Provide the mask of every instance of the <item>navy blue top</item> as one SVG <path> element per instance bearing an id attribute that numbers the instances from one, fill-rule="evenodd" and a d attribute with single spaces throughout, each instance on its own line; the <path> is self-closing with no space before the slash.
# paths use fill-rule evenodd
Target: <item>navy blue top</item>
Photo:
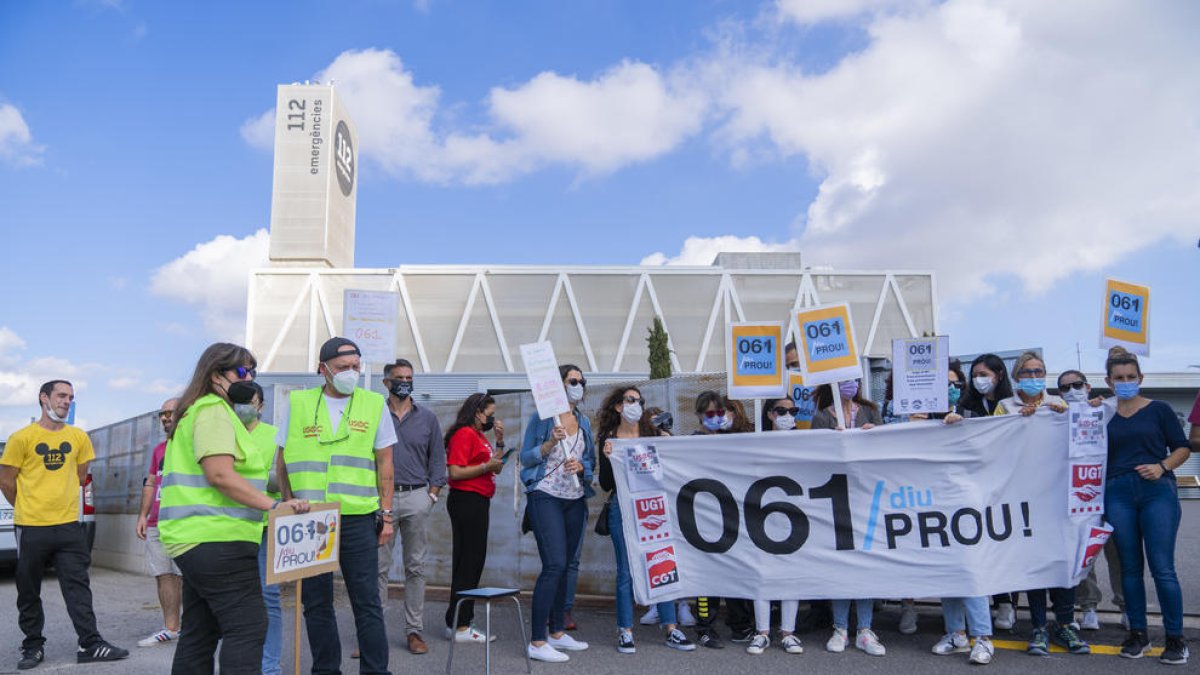
<path id="1" fill-rule="evenodd" d="M 1109 479 L 1134 471 L 1138 465 L 1157 463 L 1165 459 L 1174 450 L 1183 447 L 1189 447 L 1189 442 L 1173 409 L 1165 402 L 1154 400 L 1129 418 L 1114 414 L 1108 425 L 1108 454 L 1107 475 Z"/>

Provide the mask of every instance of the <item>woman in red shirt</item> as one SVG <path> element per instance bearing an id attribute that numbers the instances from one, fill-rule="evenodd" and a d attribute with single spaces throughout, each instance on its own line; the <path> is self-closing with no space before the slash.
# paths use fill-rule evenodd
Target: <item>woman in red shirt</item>
<path id="1" fill-rule="evenodd" d="M 460 592 L 478 587 L 486 559 L 490 502 L 495 492 L 495 477 L 503 468 L 504 431 L 502 422 L 494 418 L 495 402 L 491 395 L 476 393 L 468 397 L 458 412 L 455 422 L 445 435 L 450 490 L 446 505 L 452 528 L 452 597 L 445 616 L 447 638 L 460 642 L 484 643 L 484 635 L 472 627 L 473 601 L 464 602 L 459 612 L 457 626 L 453 626 L 455 606 Z M 495 451 L 483 434 L 493 430 Z"/>

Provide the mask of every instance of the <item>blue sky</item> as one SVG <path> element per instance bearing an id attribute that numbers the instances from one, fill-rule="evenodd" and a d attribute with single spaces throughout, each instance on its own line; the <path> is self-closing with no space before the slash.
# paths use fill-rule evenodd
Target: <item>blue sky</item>
<path id="1" fill-rule="evenodd" d="M 1194 37 L 1200 11 L 1188 2 L 1134 8 L 1120 3 L 953 0 L 937 3 L 878 0 L 746 2 L 413 2 L 165 3 L 80 1 L 0 4 L 0 225 L 7 255 L 0 279 L 9 290 L 0 313 L 0 436 L 35 413 L 31 388 L 59 372 L 80 380 L 81 420 L 93 426 L 149 409 L 185 381 L 198 351 L 237 319 L 238 292 L 198 300 L 158 270 L 222 235 L 235 254 L 204 262 L 195 281 L 219 289 L 242 286 L 254 233 L 269 223 L 272 155 L 253 125 L 273 108 L 276 84 L 333 74 L 345 85 L 362 141 L 357 264 L 367 268 L 416 263 L 634 264 L 657 252 L 656 261 L 708 263 L 722 236 L 736 238 L 730 248 L 799 248 L 813 265 L 933 269 L 939 274 L 944 330 L 962 353 L 1042 344 L 1053 368 L 1073 366 L 1080 341 L 1084 367 L 1099 367 L 1096 306 L 1105 275 L 1147 283 L 1154 289 L 1152 370 L 1179 370 L 1199 361 L 1197 282 L 1200 230 L 1200 85 L 1190 70 L 1200 57 Z M 579 113 L 546 119 L 549 102 Z M 462 138 L 482 150 L 455 153 Z"/>

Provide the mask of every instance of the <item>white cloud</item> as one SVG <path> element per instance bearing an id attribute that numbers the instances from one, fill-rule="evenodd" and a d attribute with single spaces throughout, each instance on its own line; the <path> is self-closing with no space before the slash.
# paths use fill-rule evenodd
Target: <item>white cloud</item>
<path id="1" fill-rule="evenodd" d="M 1195 121 L 1200 102 L 1194 71 L 1200 52 L 1193 29 L 1200 17 L 1194 5 L 1132 5 L 1122 3 L 952 0 L 905 14 L 878 13 L 868 21 L 869 45 L 821 74 L 809 74 L 786 58 L 723 58 L 700 66 L 725 116 L 716 136 L 734 154 L 765 145 L 783 156 L 804 155 L 820 181 L 818 193 L 800 220 L 799 246 L 811 261 L 851 267 L 930 268 L 942 273 L 942 295 L 963 299 L 989 290 L 988 275 L 1014 274 L 1031 290 L 1044 291 L 1072 271 L 1102 269 L 1130 252 L 1170 237 L 1193 241 L 1200 232 L 1195 216 L 1200 210 L 1200 126 Z"/>
<path id="2" fill-rule="evenodd" d="M 99 369 L 92 365 L 80 365 L 63 358 L 42 356 L 30 357 L 24 354 L 26 341 L 8 327 L 0 326 L 0 406 L 20 406 L 36 412 L 38 391 L 42 384 L 52 379 L 70 379 L 77 391 L 87 389 L 88 383 L 81 376 Z"/>
<path id="3" fill-rule="evenodd" d="M 260 229 L 253 234 L 242 238 L 222 235 L 198 245 L 182 256 L 162 266 L 155 272 L 151 282 L 151 291 L 155 294 L 195 306 L 203 318 L 206 329 L 214 338 L 241 341 L 244 335 L 249 273 L 251 269 L 267 266 L 269 237 L 266 229 Z"/>
<path id="4" fill-rule="evenodd" d="M 587 81 L 546 71 L 515 88 L 494 87 L 487 97 L 488 128 L 483 131 L 468 128 L 441 130 L 451 122 L 441 107 L 441 89 L 433 85 L 418 85 L 397 54 L 389 50 L 345 51 L 314 77 L 318 81 L 335 83 L 357 125 L 364 158 L 376 162 L 394 176 L 438 183 L 500 183 L 551 164 L 578 168 L 586 175 L 603 174 L 666 154 L 701 129 L 706 103 L 703 96 L 688 87 L 684 78 L 666 75 L 650 65 L 625 60 Z M 270 111 L 243 123 L 242 137 L 254 147 L 271 147 L 274 114 Z"/>
<path id="5" fill-rule="evenodd" d="M 107 384 L 110 389 L 121 391 L 127 391 L 136 390 L 159 395 L 173 395 L 183 391 L 184 386 L 176 382 L 161 378 L 146 381 L 141 373 L 130 375 L 125 375 L 109 379 Z"/>
<path id="6" fill-rule="evenodd" d="M 799 250 L 797 243 L 793 240 L 781 243 L 764 242 L 756 236 L 742 237 L 731 235 L 726 235 L 709 238 L 701 237 L 687 237 L 679 254 L 671 257 L 661 252 L 657 252 L 643 258 L 640 265 L 711 265 L 719 252 L 783 252 Z"/>
<path id="7" fill-rule="evenodd" d="M 35 143 L 31 131 L 20 110 L 8 103 L 0 103 L 0 160 L 13 166 L 20 167 L 41 165 L 44 146 Z"/>
<path id="8" fill-rule="evenodd" d="M 776 0 L 777 10 L 782 18 L 802 25 L 813 24 L 827 21 L 848 19 L 871 13 L 893 10 L 906 7 L 910 10 L 925 4 L 925 0 Z"/>

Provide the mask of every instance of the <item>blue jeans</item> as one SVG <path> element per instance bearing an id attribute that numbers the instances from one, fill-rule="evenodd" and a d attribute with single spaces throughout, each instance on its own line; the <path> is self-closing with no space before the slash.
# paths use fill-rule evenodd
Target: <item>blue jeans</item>
<path id="1" fill-rule="evenodd" d="M 388 674 L 389 648 L 384 624 L 378 584 L 378 540 L 375 529 L 375 514 L 343 516 L 341 521 L 340 566 L 354 616 L 358 643 L 361 654 L 360 674 Z M 313 660 L 312 675 L 340 675 L 341 647 L 333 603 L 333 576 L 331 572 L 302 580 L 301 594 L 308 638 Z"/>
<path id="2" fill-rule="evenodd" d="M 1148 561 L 1162 612 L 1165 633 L 1170 636 L 1182 636 L 1183 602 L 1181 589 L 1175 570 L 1175 545 L 1182 513 L 1174 477 L 1171 473 L 1155 481 L 1144 480 L 1134 471 L 1107 480 L 1105 494 L 1105 517 L 1112 526 L 1121 563 L 1125 609 L 1131 629 L 1145 631 L 1147 627 L 1146 612 L 1146 590 L 1143 582 L 1144 564 Z"/>
<path id="3" fill-rule="evenodd" d="M 1029 604 L 1031 622 L 1034 628 L 1042 628 L 1046 626 L 1047 596 L 1048 591 L 1056 622 L 1061 625 L 1067 625 L 1074 621 L 1075 592 L 1074 588 L 1033 589 L 1026 592 Z"/>
<path id="4" fill-rule="evenodd" d="M 874 599 L 858 599 L 856 600 L 832 600 L 833 623 L 835 628 L 848 629 L 850 606 L 852 602 L 855 604 L 858 630 L 870 629 L 872 624 Z"/>
<path id="5" fill-rule="evenodd" d="M 992 622 L 988 596 L 980 596 L 978 597 L 954 597 L 942 598 L 944 621 L 946 633 L 954 633 L 967 630 L 972 637 L 990 637 L 992 633 Z"/>
<path id="6" fill-rule="evenodd" d="M 568 614 L 573 610 L 579 573 L 580 562 L 582 551 L 584 538 L 580 536 L 580 542 L 568 566 L 567 573 L 567 587 L 565 605 L 565 610 Z"/>
<path id="7" fill-rule="evenodd" d="M 629 629 L 633 628 L 633 606 L 632 581 L 622 526 L 622 518 L 618 502 L 615 498 L 611 503 L 608 518 L 616 565 L 616 621 L 619 629 Z M 673 601 L 657 603 L 657 610 L 660 625 L 673 625 L 677 623 L 676 606 Z"/>
<path id="8" fill-rule="evenodd" d="M 586 498 L 570 500 L 557 498 L 539 490 L 533 490 L 527 494 L 528 510 L 542 565 L 534 590 L 532 616 L 531 641 L 545 641 L 548 621 L 550 633 L 563 632 L 567 581 L 567 571 L 570 561 L 582 538 L 587 515 Z"/>
<path id="9" fill-rule="evenodd" d="M 267 532 L 264 527 L 264 533 L 258 555 L 258 566 L 261 588 L 267 616 L 267 629 L 265 642 L 263 647 L 262 664 L 261 668 L 263 675 L 281 675 L 281 668 L 280 664 L 282 647 L 282 613 L 279 586 L 275 584 L 267 585 L 265 581 L 266 571 Z"/>

